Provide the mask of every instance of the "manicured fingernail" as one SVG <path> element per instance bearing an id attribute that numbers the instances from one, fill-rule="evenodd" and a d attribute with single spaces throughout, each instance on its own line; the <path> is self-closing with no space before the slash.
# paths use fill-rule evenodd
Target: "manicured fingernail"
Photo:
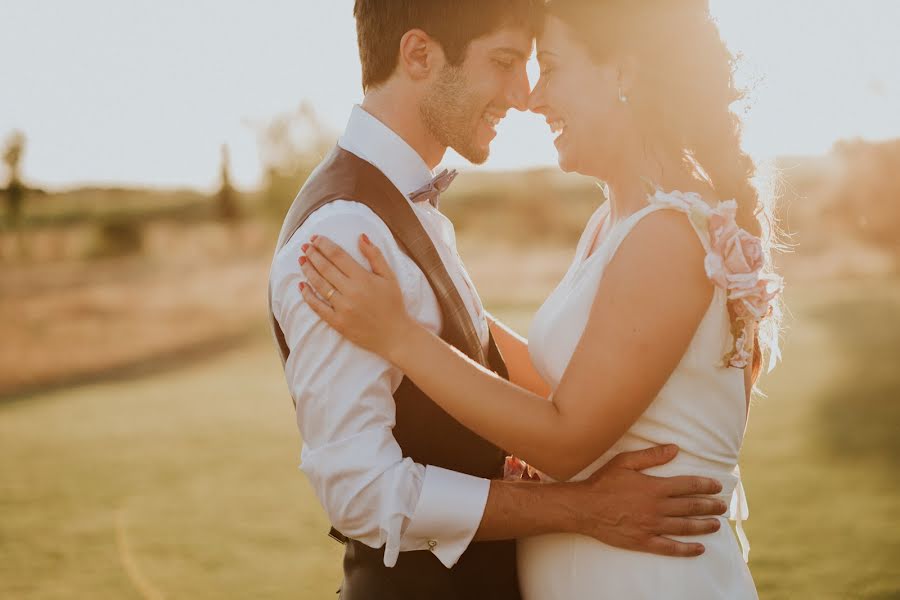
<path id="1" fill-rule="evenodd" d="M 368 245 L 371 245 L 371 243 L 369 239 L 366 234 L 362 234 L 361 237 L 364 243 Z"/>
<path id="2" fill-rule="evenodd" d="M 305 287 L 306 284 L 304 282 L 300 282 L 299 285 L 299 289 L 302 291 L 300 292 L 304 291 Z"/>
<path id="3" fill-rule="evenodd" d="M 301 246 L 301 249 L 304 253 L 308 251 L 309 245 L 310 244 L 306 243 Z"/>
<path id="4" fill-rule="evenodd" d="M 316 235 L 314 235 L 310 238 L 311 242 L 315 242 L 318 238 L 320 236 Z"/>
<path id="5" fill-rule="evenodd" d="M 306 256 L 301 256 L 299 260 L 300 265 L 303 266 L 308 260 Z"/>

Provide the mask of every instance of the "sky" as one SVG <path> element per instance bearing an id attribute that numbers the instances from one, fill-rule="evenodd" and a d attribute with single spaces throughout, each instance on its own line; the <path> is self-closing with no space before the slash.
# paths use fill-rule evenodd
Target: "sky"
<path id="1" fill-rule="evenodd" d="M 82 185 L 144 185 L 212 189 L 217 183 L 221 144 L 230 146 L 234 181 L 245 189 L 257 185 L 261 174 L 255 125 L 297 107 L 303 99 L 310 101 L 324 123 L 339 135 L 354 104 L 363 99 L 351 0 L 269 0 L 224 2 L 220 0 L 0 0 L 0 139 L 16 128 L 29 137 L 23 173 L 28 183 L 54 189 Z M 900 1 L 886 0 L 711 0 L 711 9 L 730 48 L 745 55 L 740 80 L 755 81 L 751 112 L 745 118 L 745 147 L 758 157 L 825 153 L 838 138 L 861 137 L 874 140 L 900 136 Z M 486 169 L 512 169 L 557 165 L 548 127 L 540 116 L 512 111 L 499 128 Z M 447 166 L 466 166 L 465 161 L 451 152 L 444 161 Z M 534 82 L 538 68 L 533 60 L 528 69 Z"/>

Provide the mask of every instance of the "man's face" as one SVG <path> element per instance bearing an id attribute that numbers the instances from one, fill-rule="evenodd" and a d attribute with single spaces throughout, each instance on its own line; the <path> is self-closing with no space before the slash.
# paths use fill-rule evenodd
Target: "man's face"
<path id="1" fill-rule="evenodd" d="M 462 64 L 458 66 L 445 65 L 427 91 L 420 106 L 421 115 L 429 131 L 443 145 L 449 147 L 474 164 L 481 164 L 487 160 L 491 141 L 496 137 L 496 127 L 511 107 L 525 111 L 530 90 L 525 66 L 532 49 L 532 39 L 523 29 L 503 28 L 495 32 L 472 41 Z"/>

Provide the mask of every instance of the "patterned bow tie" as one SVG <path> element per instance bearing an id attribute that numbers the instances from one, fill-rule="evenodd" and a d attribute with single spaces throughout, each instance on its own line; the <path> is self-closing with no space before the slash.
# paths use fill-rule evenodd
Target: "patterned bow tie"
<path id="1" fill-rule="evenodd" d="M 455 170 L 449 170 L 445 169 L 423 187 L 413 192 L 409 196 L 411 201 L 415 203 L 427 201 L 437 208 L 440 194 L 446 191 L 459 172 Z"/>

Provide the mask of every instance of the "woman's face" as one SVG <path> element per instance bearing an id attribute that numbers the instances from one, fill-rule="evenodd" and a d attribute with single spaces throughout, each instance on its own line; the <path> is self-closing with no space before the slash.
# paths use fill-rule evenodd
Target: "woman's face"
<path id="1" fill-rule="evenodd" d="M 628 117 L 626 106 L 620 99 L 620 69 L 613 60 L 599 65 L 593 61 L 586 47 L 575 38 L 570 27 L 556 17 L 548 16 L 543 35 L 537 41 L 538 58 L 541 69 L 541 76 L 530 97 L 529 110 L 545 116 L 553 132 L 559 134 L 554 143 L 558 151 L 560 168 L 566 172 L 574 172 L 602 178 L 617 155 L 616 150 L 622 148 Z"/>

